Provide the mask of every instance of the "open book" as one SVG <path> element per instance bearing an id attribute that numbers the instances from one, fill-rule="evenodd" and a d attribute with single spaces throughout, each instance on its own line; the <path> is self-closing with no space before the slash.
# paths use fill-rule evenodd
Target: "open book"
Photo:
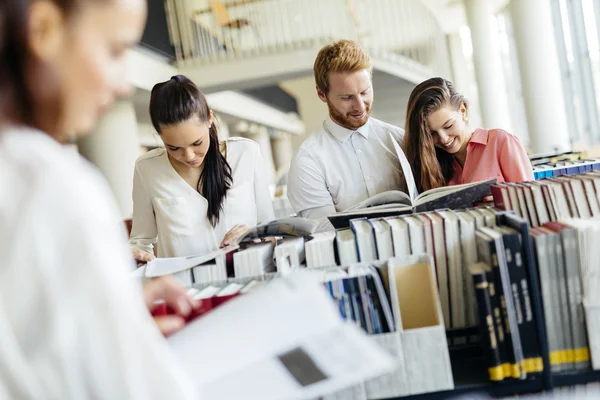
<path id="1" fill-rule="evenodd" d="M 203 317 L 195 320 L 168 339 L 172 349 L 197 389 L 201 399 L 301 399 L 321 396 L 389 371 L 394 367 L 394 360 L 361 330 L 351 323 L 343 321 L 338 310 L 314 274 L 306 271 L 298 271 L 285 278 L 276 279 L 264 287 L 230 301 Z"/>
<path id="2" fill-rule="evenodd" d="M 253 239 L 274 236 L 308 236 L 314 233 L 318 226 L 318 221 L 297 217 L 287 217 L 278 219 L 262 224 L 249 229 L 240 237 L 237 244 Z"/>
<path id="3" fill-rule="evenodd" d="M 460 185 L 448 186 L 432 189 L 417 195 L 413 199 L 405 193 L 400 191 L 391 191 L 380 193 L 351 207 L 344 211 L 328 216 L 328 218 L 335 228 L 349 227 L 349 219 L 365 217 L 372 218 L 419 212 L 431 211 L 444 208 L 453 209 L 467 208 L 478 202 L 483 198 L 491 194 L 491 185 L 496 183 L 496 179 L 486 180 Z"/>

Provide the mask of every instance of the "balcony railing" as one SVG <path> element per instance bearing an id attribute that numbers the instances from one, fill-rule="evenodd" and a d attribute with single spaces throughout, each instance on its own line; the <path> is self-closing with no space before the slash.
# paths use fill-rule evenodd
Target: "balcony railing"
<path id="1" fill-rule="evenodd" d="M 204 10 L 186 9 L 187 3 L 176 0 L 167 0 L 171 38 L 175 47 L 178 62 L 183 65 L 196 65 L 250 57 L 305 48 L 316 48 L 335 39 L 344 38 L 358 40 L 375 55 L 400 63 L 404 63 L 437 70 L 441 68 L 440 62 L 446 62 L 444 36 L 435 17 L 420 1 L 414 0 L 251 0 L 209 1 L 210 7 Z"/>

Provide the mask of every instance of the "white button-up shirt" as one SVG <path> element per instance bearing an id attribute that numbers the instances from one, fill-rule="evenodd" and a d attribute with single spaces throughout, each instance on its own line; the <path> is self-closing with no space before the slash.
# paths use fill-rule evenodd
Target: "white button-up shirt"
<path id="1" fill-rule="evenodd" d="M 218 224 L 213 228 L 207 217 L 208 202 L 197 190 L 189 185 L 173 168 L 164 149 L 155 149 L 143 155 L 137 160 L 134 175 L 133 200 L 133 222 L 130 245 L 152 253 L 154 244 L 158 241 L 156 254 L 160 257 L 174 257 L 201 254 L 216 249 L 227 232 L 236 224 L 244 224 L 250 227 L 275 219 L 264 162 L 258 145 L 249 139 L 239 138 L 231 138 L 226 141 L 226 157 L 232 171 L 232 185 L 227 194 Z"/>
<path id="2" fill-rule="evenodd" d="M 0 399 L 145 399 L 199 399 L 190 382 L 184 379 L 185 374 L 145 308 L 140 287 L 129 275 L 134 268 L 123 224 L 117 212 L 116 204 L 103 177 L 78 155 L 64 148 L 44 133 L 30 130 L 8 128 L 0 132 Z"/>
<path id="3" fill-rule="evenodd" d="M 319 220 L 338 211 L 342 211 L 379 193 L 391 190 L 404 190 L 404 181 L 402 169 L 390 135 L 399 143 L 402 143 L 404 133 L 402 129 L 370 117 L 368 122 L 356 131 L 341 127 L 328 118 L 324 121 L 323 128 L 306 139 L 293 158 L 288 177 L 288 197 L 294 209 L 299 216 Z M 323 227 L 329 226 L 325 221 Z"/>

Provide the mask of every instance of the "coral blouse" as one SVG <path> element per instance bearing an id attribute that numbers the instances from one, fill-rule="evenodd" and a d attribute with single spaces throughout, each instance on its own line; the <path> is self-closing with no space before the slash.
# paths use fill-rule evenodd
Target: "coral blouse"
<path id="1" fill-rule="evenodd" d="M 489 130 L 478 128 L 473 133 L 467 147 L 467 155 L 463 168 L 455 159 L 453 163 L 454 173 L 448 185 L 462 184 L 496 178 L 498 183 L 503 182 L 521 182 L 534 180 L 532 167 L 525 149 L 517 137 L 501 129 L 493 129 Z"/>

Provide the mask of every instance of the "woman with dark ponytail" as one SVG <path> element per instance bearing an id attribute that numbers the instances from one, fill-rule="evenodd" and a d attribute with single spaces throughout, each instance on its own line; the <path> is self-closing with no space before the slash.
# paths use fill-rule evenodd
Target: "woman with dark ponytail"
<path id="1" fill-rule="evenodd" d="M 153 125 L 164 143 L 164 147 L 146 153 L 137 160 L 134 176 L 133 199 L 134 203 L 133 222 L 130 244 L 134 248 L 151 254 L 156 243 L 158 257 L 170 257 L 200 254 L 228 244 L 233 241 L 248 227 L 273 219 L 274 214 L 263 162 L 258 145 L 249 139 L 233 138 L 219 143 L 215 120 L 204 96 L 194 83 L 184 76 L 178 75 L 165 82 L 156 84 L 151 93 L 150 114 Z"/>

